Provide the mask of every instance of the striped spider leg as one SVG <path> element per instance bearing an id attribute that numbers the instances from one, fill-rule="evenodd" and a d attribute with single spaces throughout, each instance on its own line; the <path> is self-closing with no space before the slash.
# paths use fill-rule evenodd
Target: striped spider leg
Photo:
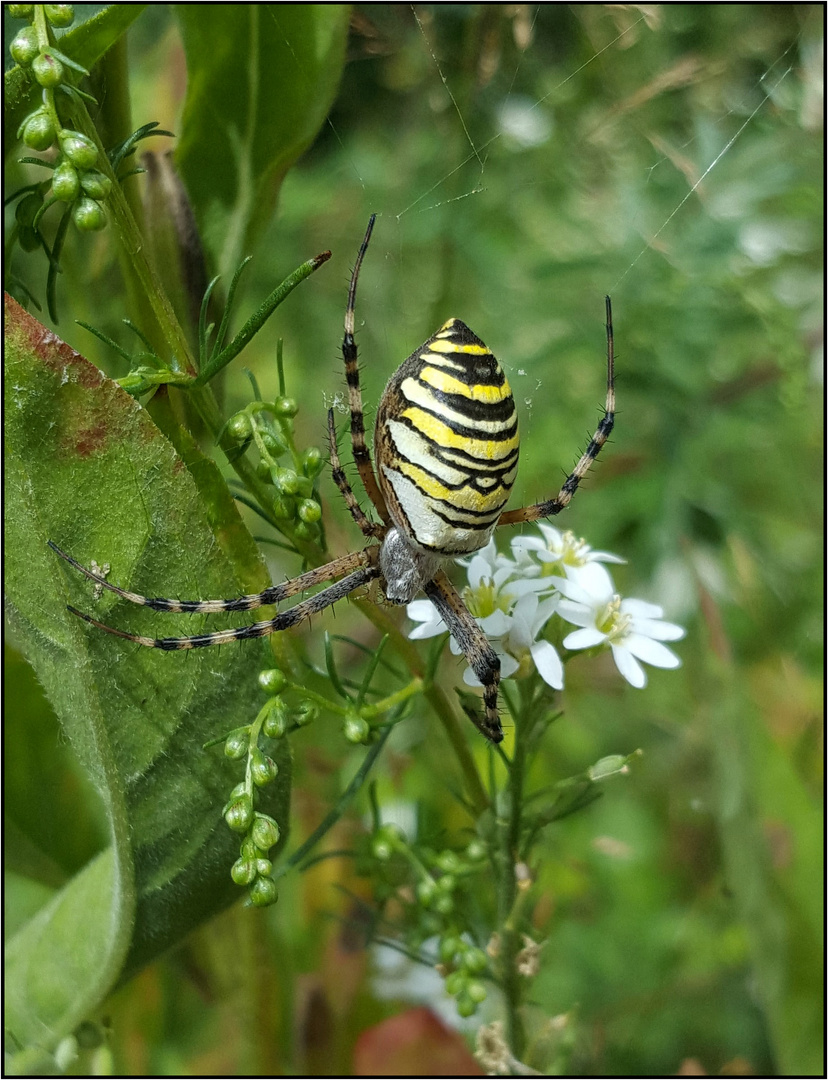
<path id="1" fill-rule="evenodd" d="M 607 390 L 604 414 L 586 449 L 580 458 L 571 474 L 566 478 L 558 494 L 552 499 L 526 507 L 505 512 L 500 516 L 497 526 L 531 522 L 557 514 L 567 506 L 585 475 L 609 437 L 614 425 L 615 402 L 614 379 L 614 346 L 611 301 L 608 295 L 605 299 L 606 311 L 607 358 Z"/>
<path id="2" fill-rule="evenodd" d="M 86 622 L 115 636 L 133 641 L 143 646 L 169 651 L 177 651 L 223 644 L 228 642 L 263 637 L 275 632 L 293 627 L 379 576 L 375 548 L 369 548 L 333 561 L 280 585 L 271 587 L 260 593 L 227 600 L 185 601 L 161 598 L 149 598 L 120 588 L 84 567 L 49 540 L 50 547 L 62 558 L 86 577 L 128 601 L 160 611 L 180 613 L 208 613 L 253 610 L 264 605 L 273 604 L 344 574 L 341 580 L 270 619 L 237 628 L 182 637 L 151 638 L 126 632 L 103 623 L 71 606 L 67 609 Z"/>

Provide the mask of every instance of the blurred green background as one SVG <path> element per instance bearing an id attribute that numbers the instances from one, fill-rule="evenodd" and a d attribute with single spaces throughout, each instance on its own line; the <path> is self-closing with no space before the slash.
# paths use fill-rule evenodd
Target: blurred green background
<path id="1" fill-rule="evenodd" d="M 574 1075 L 820 1075 L 822 1068 L 822 631 L 823 33 L 821 5 L 365 5 L 353 6 L 347 62 L 330 118 L 282 186 L 275 216 L 262 226 L 245 292 L 246 313 L 299 262 L 330 247 L 333 260 L 296 291 L 243 358 L 269 395 L 276 394 L 275 341 L 283 337 L 289 392 L 300 401 L 299 443 L 324 445 L 325 406 L 343 397 L 340 345 L 348 276 L 370 212 L 379 214 L 357 302 L 358 339 L 368 413 L 395 366 L 451 315 L 465 320 L 503 363 L 519 404 L 524 442 L 513 506 L 554 493 L 600 416 L 604 390 L 603 296 L 613 296 L 618 409 L 613 439 L 561 525 L 628 560 L 614 575 L 623 593 L 654 600 L 687 629 L 680 672 L 653 672 L 644 692 L 626 687 L 612 666 L 576 661 L 568 667 L 563 717 L 549 734 L 536 779 L 538 785 L 580 771 L 605 754 L 644 750 L 640 765 L 593 807 L 549 830 L 538 871 L 543 894 L 537 932 L 547 942 L 532 999 L 548 1017 L 572 1011 L 569 1072 Z M 212 937 L 147 971 L 113 1003 L 116 1068 L 132 1074 L 258 1071 L 251 1045 L 273 1038 L 264 1069 L 320 1068 L 309 1035 L 320 995 L 328 1002 L 330 1071 L 346 1070 L 359 1028 L 401 1007 L 376 1002 L 368 971 L 347 960 L 354 984 L 347 1002 L 338 1002 L 337 926 L 323 914 L 340 905 L 334 871 L 287 883 L 279 906 L 263 918 L 233 911 Z M 129 33 L 133 119 L 179 131 L 186 73 L 180 39 L 166 5 L 150 5 Z M 106 239 L 71 243 L 60 294 L 62 335 L 113 375 L 125 371 L 71 320 L 83 318 L 121 340 L 122 305 Z M 436 818 L 447 833 L 466 824 L 434 777 L 451 782 L 451 767 L 425 719 L 411 746 L 386 763 L 386 788 Z M 338 788 L 339 754 L 297 739 L 297 836 Z M 326 483 L 328 539 L 334 555 L 358 545 L 354 528 Z M 244 954 L 257 966 L 257 1022 L 230 969 Z M 248 401 L 248 382 L 234 369 L 225 384 L 227 414 Z M 334 629 L 376 640 L 344 606 Z M 297 561 L 268 554 L 274 578 L 297 572 Z M 225 974 L 205 989 L 204 969 Z"/>

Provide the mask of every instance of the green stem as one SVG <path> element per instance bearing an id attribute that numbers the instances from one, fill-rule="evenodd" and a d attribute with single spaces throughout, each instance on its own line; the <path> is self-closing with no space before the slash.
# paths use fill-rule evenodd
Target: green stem
<path id="1" fill-rule="evenodd" d="M 501 690 L 514 722 L 515 737 L 513 754 L 508 766 L 508 797 L 506 801 L 508 816 L 500 831 L 502 843 L 498 861 L 500 874 L 498 903 L 499 915 L 501 984 L 506 1007 L 508 1042 L 514 1055 L 521 1058 L 525 1043 L 525 1032 L 520 1013 L 522 998 L 521 977 L 517 969 L 517 956 L 521 946 L 520 934 L 522 903 L 525 893 L 519 888 L 515 871 L 520 858 L 520 841 L 525 778 L 527 761 L 526 747 L 530 716 L 521 706 L 525 704 L 525 695 L 520 693 L 521 702 L 517 705 L 511 687 L 501 683 Z"/>
<path id="2" fill-rule="evenodd" d="M 423 689 L 423 680 L 416 676 L 408 685 L 371 706 L 363 707 L 360 712 L 364 719 L 370 720 L 395 707 Z"/>

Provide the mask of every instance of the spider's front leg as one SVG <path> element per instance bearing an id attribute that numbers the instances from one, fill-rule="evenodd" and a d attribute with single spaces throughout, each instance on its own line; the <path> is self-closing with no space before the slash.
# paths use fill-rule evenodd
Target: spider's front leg
<path id="1" fill-rule="evenodd" d="M 378 484 L 365 438 L 364 416 L 358 366 L 358 354 L 354 336 L 355 322 L 355 304 L 357 284 L 362 263 L 374 226 L 376 215 L 371 215 L 365 235 L 357 256 L 350 283 L 345 318 L 345 329 L 342 346 L 342 351 L 345 367 L 351 417 L 351 431 L 352 453 L 367 495 L 376 508 L 383 522 L 390 525 L 390 518 L 385 501 Z"/>
<path id="2" fill-rule="evenodd" d="M 607 362 L 607 391 L 604 415 L 583 454 L 555 497 L 534 505 L 505 512 L 499 518 L 497 527 L 512 524 L 531 522 L 557 514 L 567 506 L 585 475 L 609 437 L 614 425 L 615 400 L 614 383 L 614 348 L 611 301 L 608 295 L 605 299 L 606 305 Z"/>
<path id="3" fill-rule="evenodd" d="M 479 625 L 464 604 L 460 596 L 443 571 L 439 571 L 431 581 L 425 584 L 424 591 L 434 604 L 484 688 L 485 716 L 479 717 L 467 713 L 483 735 L 496 744 L 502 741 L 503 733 L 498 710 L 498 690 L 500 679 L 500 660 Z"/>

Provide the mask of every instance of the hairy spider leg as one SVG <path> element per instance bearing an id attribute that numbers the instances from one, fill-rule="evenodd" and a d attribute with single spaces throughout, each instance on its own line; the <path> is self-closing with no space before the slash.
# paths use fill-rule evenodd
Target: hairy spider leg
<path id="1" fill-rule="evenodd" d="M 498 690 L 500 679 L 500 660 L 485 635 L 445 573 L 441 570 L 424 587 L 425 593 L 433 603 L 460 647 L 475 674 L 483 685 L 485 716 L 479 716 L 466 712 L 484 736 L 496 744 L 503 740 L 503 732 L 498 711 Z"/>
<path id="2" fill-rule="evenodd" d="M 558 494 L 552 499 L 526 507 L 504 512 L 499 518 L 497 527 L 513 524 L 529 522 L 557 514 L 567 506 L 585 475 L 607 440 L 613 428 L 615 407 L 614 378 L 614 351 L 611 301 L 607 295 L 606 301 L 607 365 L 607 391 L 604 415 L 584 452 L 572 472 L 565 480 Z"/>
<path id="3" fill-rule="evenodd" d="M 146 647 L 170 651 L 186 650 L 224 644 L 230 642 L 265 637 L 275 632 L 288 629 L 330 606 L 380 575 L 378 565 L 369 565 L 355 572 L 309 598 L 280 613 L 272 619 L 237 628 L 197 635 L 156 639 L 130 633 L 111 627 L 68 605 L 68 611 L 85 621 L 110 634 L 136 643 Z"/>
<path id="4" fill-rule="evenodd" d="M 390 526 L 390 518 L 384 498 L 379 488 L 365 437 L 364 416 L 358 366 L 358 353 L 354 337 L 356 292 L 360 269 L 370 240 L 376 217 L 372 214 L 352 272 L 344 323 L 345 329 L 342 346 L 351 417 L 351 440 L 353 457 L 366 493 L 384 522 Z"/>
<path id="5" fill-rule="evenodd" d="M 337 436 L 333 409 L 328 409 L 328 418 L 329 455 L 332 472 L 332 478 L 339 490 L 352 517 L 364 535 L 369 538 L 382 539 L 388 531 L 387 526 L 370 521 L 359 505 L 344 471 L 338 453 Z"/>
<path id="6" fill-rule="evenodd" d="M 262 592 L 231 599 L 196 601 L 186 601 L 162 598 L 151 598 L 122 589 L 82 565 L 51 541 L 46 541 L 53 551 L 82 574 L 97 584 L 130 602 L 159 611 L 178 613 L 211 613 L 245 611 L 276 603 L 337 577 L 350 573 L 362 566 L 372 565 L 371 557 L 364 551 L 355 552 L 305 573 L 280 585 L 272 586 Z"/>

